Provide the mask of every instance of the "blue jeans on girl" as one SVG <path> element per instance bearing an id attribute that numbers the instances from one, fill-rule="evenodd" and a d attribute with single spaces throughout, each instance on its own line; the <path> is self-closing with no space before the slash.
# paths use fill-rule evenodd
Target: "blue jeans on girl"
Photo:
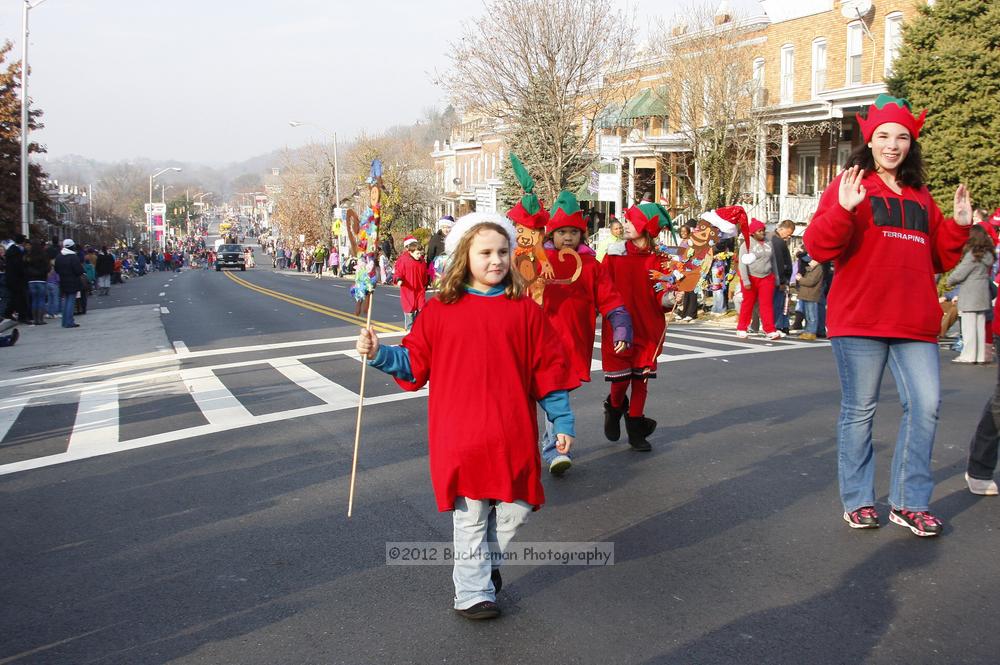
<path id="1" fill-rule="evenodd" d="M 861 507 L 875 505 L 874 475 L 875 467 L 872 439 L 872 427 L 880 392 L 880 386 L 886 363 L 893 374 L 902 405 L 903 414 L 890 469 L 889 503 L 895 508 L 918 512 L 927 510 L 934 487 L 931 459 L 940 403 L 939 353 L 937 344 L 896 338 L 836 337 L 831 340 L 842 388 L 841 410 L 837 425 L 839 486 L 844 509 L 848 513 Z"/>
<path id="2" fill-rule="evenodd" d="M 495 591 L 491 579 L 491 569 L 499 567 L 501 554 L 506 550 L 518 527 L 526 521 L 532 510 L 530 505 L 522 501 L 512 503 L 496 502 L 457 497 L 453 513 L 455 561 L 453 571 L 455 590 L 454 609 L 466 609 L 484 601 L 495 601 Z"/>

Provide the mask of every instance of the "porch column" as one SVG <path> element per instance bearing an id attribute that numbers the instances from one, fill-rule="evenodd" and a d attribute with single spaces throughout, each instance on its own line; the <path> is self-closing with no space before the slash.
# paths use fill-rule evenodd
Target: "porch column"
<path id="1" fill-rule="evenodd" d="M 789 133 L 787 123 L 781 123 L 781 152 L 780 171 L 779 194 L 779 221 L 786 219 L 786 201 L 788 194 L 789 162 Z"/>
<path id="2" fill-rule="evenodd" d="M 767 169 L 766 138 L 767 126 L 762 124 L 758 129 L 756 152 L 756 175 L 753 194 L 755 206 L 760 206 L 766 202 L 766 183 Z"/>
<path id="3" fill-rule="evenodd" d="M 627 205 L 629 207 L 633 206 L 635 202 L 634 196 L 635 192 L 635 157 L 628 157 L 628 182 Z"/>

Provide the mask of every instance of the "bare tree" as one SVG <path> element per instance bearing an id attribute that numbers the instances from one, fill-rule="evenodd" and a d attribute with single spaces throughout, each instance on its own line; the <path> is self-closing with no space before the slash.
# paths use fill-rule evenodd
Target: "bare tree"
<path id="1" fill-rule="evenodd" d="M 559 191 L 582 181 L 590 167 L 589 148 L 593 138 L 595 119 L 621 91 L 615 87 L 604 85 L 604 75 L 623 68 L 634 49 L 634 20 L 602 0 L 490 0 L 482 16 L 465 25 L 461 39 L 451 45 L 451 69 L 441 80 L 457 105 L 507 126 L 524 126 L 543 148 L 534 155 L 521 155 L 539 183 L 539 196 L 551 202 Z"/>
<path id="2" fill-rule="evenodd" d="M 651 41 L 650 52 L 661 65 L 656 68 L 661 74 L 650 89 L 667 109 L 670 130 L 683 136 L 689 150 L 674 156 L 673 172 L 688 195 L 689 213 L 737 203 L 748 203 L 748 193 L 763 159 L 773 152 L 774 142 L 764 122 L 765 100 L 761 99 L 762 82 L 755 80 L 753 62 L 757 53 L 753 38 L 762 26 L 743 18 L 715 16 L 714 7 L 702 5 L 679 12 L 670 26 L 662 23 L 653 35 L 664 35 Z"/>

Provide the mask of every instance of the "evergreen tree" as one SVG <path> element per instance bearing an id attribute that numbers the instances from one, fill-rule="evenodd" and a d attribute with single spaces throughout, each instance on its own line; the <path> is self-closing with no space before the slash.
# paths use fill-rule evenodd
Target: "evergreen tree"
<path id="1" fill-rule="evenodd" d="M 928 184 L 938 201 L 950 201 L 957 185 L 963 181 L 969 189 L 975 205 L 992 209 L 1000 205 L 1000 51 L 1000 3 L 983 0 L 939 0 L 932 6 L 923 7 L 919 17 L 904 28 L 904 44 L 894 65 L 895 75 L 888 81 L 891 94 L 908 99 L 916 113 L 925 107 L 928 111 L 927 121 L 921 133 L 920 141 L 927 168 Z"/>
<path id="2" fill-rule="evenodd" d="M 20 125 L 21 119 L 20 80 L 20 62 L 4 64 L 14 45 L 8 40 L 0 48 L 0 238 L 10 237 L 21 231 L 21 193 L 20 185 L 21 163 L 21 146 Z M 44 219 L 54 222 L 55 216 L 42 186 L 48 176 L 38 164 L 29 164 L 29 200 L 34 203 L 34 215 L 36 220 Z M 40 121 L 42 113 L 39 109 L 31 109 L 29 116 L 29 128 L 33 131 L 43 127 Z M 44 148 L 36 143 L 30 143 L 29 153 L 45 153 Z"/>
<path id="3" fill-rule="evenodd" d="M 521 161 L 536 182 L 536 192 L 544 207 L 549 208 L 562 190 L 577 191 L 589 176 L 592 160 L 587 153 L 570 156 L 558 170 L 553 168 L 553 152 L 551 141 L 534 128 L 528 114 L 522 114 L 524 120 L 514 123 L 514 132 L 509 138 L 508 147 Z M 522 196 L 523 192 L 514 173 L 509 159 L 506 155 L 499 176 L 504 183 L 498 193 L 498 210 L 504 211 L 512 207 Z M 569 145 L 579 139 L 571 134 L 563 137 L 564 149 L 561 154 L 573 155 Z M 535 116 L 546 113 L 544 108 L 536 108 L 531 115 Z M 543 177 L 555 171 L 559 173 L 558 179 Z"/>

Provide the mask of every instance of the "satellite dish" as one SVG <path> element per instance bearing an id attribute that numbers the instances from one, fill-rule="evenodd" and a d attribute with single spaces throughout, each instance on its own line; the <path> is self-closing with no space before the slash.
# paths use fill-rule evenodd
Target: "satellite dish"
<path id="1" fill-rule="evenodd" d="M 873 4 L 871 0 L 841 0 L 841 13 L 844 18 L 852 20 L 857 20 L 863 18 L 869 14 L 873 8 Z"/>

